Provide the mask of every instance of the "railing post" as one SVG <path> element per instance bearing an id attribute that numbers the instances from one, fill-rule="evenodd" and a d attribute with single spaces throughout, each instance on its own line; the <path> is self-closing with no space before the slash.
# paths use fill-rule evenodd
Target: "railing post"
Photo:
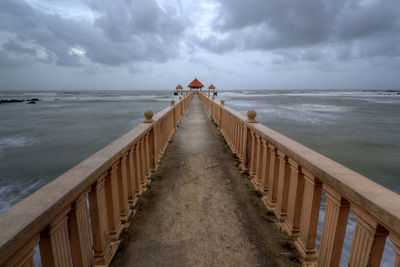
<path id="1" fill-rule="evenodd" d="M 278 180 L 279 174 L 279 160 L 276 147 L 270 143 L 268 143 L 269 159 L 269 164 L 268 183 L 268 190 L 265 197 L 263 197 L 263 200 L 266 206 L 269 211 L 274 211 L 276 205 L 277 199 Z"/>
<path id="2" fill-rule="evenodd" d="M 268 180 L 270 165 L 270 157 L 268 151 L 268 144 L 267 140 L 263 138 L 262 141 L 262 152 L 263 156 L 262 173 L 262 187 L 264 196 L 264 198 L 267 193 L 269 189 L 269 178 Z"/>
<path id="3" fill-rule="evenodd" d="M 291 170 L 290 175 L 289 189 L 288 208 L 288 212 L 287 219 L 283 227 L 285 231 L 289 236 L 293 237 L 297 237 L 299 234 L 300 221 L 304 187 L 304 176 L 301 171 L 301 167 L 296 162 L 289 158 L 289 162 Z"/>
<path id="4" fill-rule="evenodd" d="M 135 162 L 134 170 L 135 168 L 136 179 L 135 179 L 137 191 L 137 195 L 141 195 L 144 190 L 143 187 L 142 181 L 141 162 L 140 145 L 140 141 L 138 141 L 135 146 L 135 159 L 134 164 Z"/>
<path id="5" fill-rule="evenodd" d="M 388 231 L 380 225 L 368 214 L 360 208 L 353 206 L 351 207 L 355 214 L 354 218 L 356 222 L 356 226 L 354 231 L 350 255 L 349 260 L 349 266 L 380 266 L 380 262 L 381 260 Z"/>
<path id="6" fill-rule="evenodd" d="M 241 167 L 245 172 L 247 169 L 247 164 L 248 160 L 247 151 L 247 133 L 248 129 L 247 122 L 245 122 L 243 126 L 243 136 L 242 151 L 243 149 L 242 158 Z"/>
<path id="7" fill-rule="evenodd" d="M 147 191 L 146 185 L 147 187 L 146 178 L 146 168 L 145 151 L 144 142 L 144 138 L 142 137 L 139 142 L 139 149 L 140 155 L 139 153 L 140 161 L 140 177 L 142 188 L 145 191 Z"/>
<path id="8" fill-rule="evenodd" d="M 350 203 L 346 200 L 334 189 L 326 184 L 324 184 L 323 189 L 325 190 L 326 202 L 325 214 L 319 252 L 319 266 L 339 266 L 340 262 L 342 249 L 343 245 L 348 217 L 350 207 Z"/>
<path id="9" fill-rule="evenodd" d="M 128 152 L 122 156 L 120 168 L 118 170 L 118 175 L 117 173 L 118 181 L 118 191 L 119 199 L 120 215 L 120 219 L 123 223 L 127 223 L 132 215 L 132 211 L 129 207 L 128 188 L 129 188 L 128 184 L 127 163 L 128 153 L 130 152 Z"/>
<path id="10" fill-rule="evenodd" d="M 105 191 L 105 180 L 106 174 L 103 174 L 92 187 L 89 193 L 90 220 L 91 224 L 93 241 L 94 256 L 95 264 L 104 265 L 108 265 L 111 260 L 111 247 L 110 242 L 108 236 L 108 221 L 106 208 Z"/>
<path id="11" fill-rule="evenodd" d="M 118 184 L 118 175 L 117 171 L 120 166 L 120 162 L 115 162 L 112 167 L 109 173 L 106 177 L 105 184 L 105 191 L 107 211 L 108 221 L 108 225 L 109 235 L 110 241 L 118 241 L 121 231 L 123 230 L 120 218 L 119 197 L 118 198 L 119 193 Z"/>
<path id="12" fill-rule="evenodd" d="M 261 168 L 263 161 L 263 159 L 261 149 L 261 136 L 257 134 L 256 135 L 256 154 L 255 161 L 256 159 L 255 166 L 255 176 L 253 180 L 253 184 L 256 189 L 257 190 L 261 192 L 261 176 L 262 172 Z"/>
<path id="13" fill-rule="evenodd" d="M 304 173 L 304 177 L 305 183 L 304 188 L 303 201 L 301 213 L 300 229 L 300 233 L 299 237 L 295 243 L 295 245 L 299 251 L 305 263 L 313 263 L 317 261 L 318 257 L 315 245 L 316 236 L 318 224 L 318 218 L 319 212 L 322 193 L 322 184 L 312 173 L 307 170 L 303 168 L 302 171 Z"/>
<path id="14" fill-rule="evenodd" d="M 69 229 L 71 248 L 71 254 L 72 258 L 73 266 L 93 266 L 93 252 L 90 233 L 90 229 L 88 211 L 87 204 L 86 204 L 88 197 L 89 190 L 83 192 L 76 200 L 72 205 L 69 217 Z"/>
<path id="15" fill-rule="evenodd" d="M 67 214 L 70 210 L 70 206 L 61 212 L 53 219 L 52 219 L 50 224 L 44 231 L 40 233 L 40 239 L 39 243 L 42 266 L 46 267 L 49 266 L 72 266 L 70 251 L 68 228 L 67 222 L 68 218 Z"/>
<path id="16" fill-rule="evenodd" d="M 290 176 L 290 170 L 291 172 L 289 161 L 288 163 L 288 158 L 282 151 L 278 150 L 279 166 L 278 188 L 277 189 L 277 203 L 275 211 L 279 222 L 281 223 L 286 220 L 287 216 L 287 210 L 288 196 Z"/>
<path id="17" fill-rule="evenodd" d="M 149 142 L 149 133 L 148 131 L 145 135 L 144 141 L 145 151 L 146 170 L 145 175 L 146 175 L 147 183 L 148 185 L 150 182 L 151 171 L 150 160 Z"/>
<path id="18" fill-rule="evenodd" d="M 130 181 L 130 185 L 131 197 L 129 201 L 130 203 L 130 207 L 133 208 L 136 206 L 138 199 L 138 194 L 137 189 L 138 191 L 137 185 L 136 178 L 135 161 L 134 163 L 135 157 L 134 158 L 135 152 L 135 146 L 133 146 L 129 151 L 129 160 L 130 178 L 129 176 Z"/>
<path id="19" fill-rule="evenodd" d="M 255 166 L 256 158 L 255 160 L 256 155 L 255 140 L 255 134 L 253 130 L 250 130 L 250 150 L 249 167 L 249 174 L 252 179 L 254 179 L 255 173 Z"/>

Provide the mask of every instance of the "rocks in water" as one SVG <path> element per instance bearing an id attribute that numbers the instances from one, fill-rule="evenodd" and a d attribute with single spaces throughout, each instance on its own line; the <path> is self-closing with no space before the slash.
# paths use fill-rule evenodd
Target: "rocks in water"
<path id="1" fill-rule="evenodd" d="M 41 100 L 37 98 L 34 98 L 30 99 L 0 99 L 0 104 L 5 103 L 16 103 L 25 102 L 25 101 L 29 103 L 27 104 L 36 104 L 37 101 L 41 101 Z"/>
<path id="2" fill-rule="evenodd" d="M 25 100 L 16 99 L 12 99 L 6 100 L 1 99 L 0 102 L 1 103 L 11 103 L 24 102 Z"/>

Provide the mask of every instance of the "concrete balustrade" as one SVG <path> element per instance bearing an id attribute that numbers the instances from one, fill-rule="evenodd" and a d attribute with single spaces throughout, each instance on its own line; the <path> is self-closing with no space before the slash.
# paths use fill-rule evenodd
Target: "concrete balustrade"
<path id="1" fill-rule="evenodd" d="M 106 266 L 111 262 L 120 242 L 121 233 L 128 225 L 135 212 L 135 207 L 141 194 L 145 191 L 150 181 L 150 174 L 155 170 L 194 93 L 190 93 L 153 116 L 151 111 L 144 112 L 146 119 L 143 123 L 68 171 L 0 215 L 0 266 L 34 266 L 33 256 L 35 252 L 34 248 L 39 243 L 42 266 Z"/>
<path id="2" fill-rule="evenodd" d="M 353 234 L 348 266 L 379 266 L 382 256 L 386 240 L 388 236 L 395 246 L 394 251 L 396 258 L 395 266 L 400 266 L 400 196 L 365 177 L 282 135 L 257 122 L 255 111 L 249 111 L 247 117 L 226 106 L 225 100 L 218 102 L 207 97 L 203 92 L 199 94 L 211 117 L 220 130 L 232 152 L 236 154 L 240 160 L 242 169 L 248 172 L 256 190 L 262 193 L 262 198 L 268 211 L 273 212 L 277 218 L 277 223 L 280 228 L 295 239 L 295 244 L 305 266 L 339 266 L 347 223 L 350 209 L 354 212 L 356 225 Z M 316 239 L 322 192 L 325 192 L 326 204 L 320 247 L 317 252 L 316 245 Z"/>

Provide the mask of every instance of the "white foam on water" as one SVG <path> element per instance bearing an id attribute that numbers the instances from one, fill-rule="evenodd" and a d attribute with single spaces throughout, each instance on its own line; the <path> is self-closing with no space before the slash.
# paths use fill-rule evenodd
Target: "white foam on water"
<path id="1" fill-rule="evenodd" d="M 0 186 L 0 213 L 5 211 L 13 205 L 31 193 L 35 191 L 41 187 L 46 183 L 42 177 L 37 177 L 35 181 L 29 180 L 24 182 L 12 183 Z"/>
<path id="2" fill-rule="evenodd" d="M 24 136 L 15 136 L 13 137 L 6 137 L 0 138 L 0 151 L 11 148 L 21 147 L 25 147 L 34 145 L 40 142 L 36 139 L 36 138 Z"/>
<path id="3" fill-rule="evenodd" d="M 348 112 L 353 110 L 353 108 L 345 106 L 330 105 L 314 104 L 298 104 L 296 105 L 284 107 L 287 109 L 299 111 L 322 112 L 332 113 L 341 112 Z"/>

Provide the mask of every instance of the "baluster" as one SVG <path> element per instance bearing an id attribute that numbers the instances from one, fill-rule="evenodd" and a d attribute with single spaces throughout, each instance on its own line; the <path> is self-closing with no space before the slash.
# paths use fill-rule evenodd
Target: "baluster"
<path id="1" fill-rule="evenodd" d="M 277 150 L 275 146 L 270 143 L 268 143 L 269 159 L 269 165 L 268 184 L 268 190 L 266 195 L 263 199 L 264 202 L 266 206 L 268 211 L 274 211 L 276 205 L 277 199 L 278 180 L 279 176 L 279 159 L 278 155 L 276 151 Z"/>
<path id="2" fill-rule="evenodd" d="M 148 151 L 149 169 L 149 175 L 151 175 L 151 173 L 154 169 L 155 170 L 156 165 L 155 162 L 155 148 L 154 141 L 155 143 L 155 138 L 154 133 L 155 135 L 154 126 L 148 133 Z"/>
<path id="3" fill-rule="evenodd" d="M 395 233 L 390 232 L 390 239 L 394 245 L 395 246 L 394 249 L 393 249 L 396 255 L 395 267 L 399 267 L 400 265 L 400 235 Z"/>
<path id="4" fill-rule="evenodd" d="M 107 265 L 111 260 L 111 249 L 110 242 L 108 236 L 108 222 L 106 206 L 105 191 L 105 180 L 106 174 L 103 174 L 92 187 L 89 193 L 90 220 L 91 224 L 93 241 L 94 257 L 95 264 L 103 265 Z"/>
<path id="5" fill-rule="evenodd" d="M 134 167 L 135 171 L 135 185 L 137 189 L 137 194 L 138 196 L 142 194 L 143 190 L 143 187 L 141 181 L 142 180 L 141 175 L 141 167 L 140 144 L 140 140 L 136 143 L 135 148 L 135 158 L 134 163 L 135 163 Z"/>
<path id="6" fill-rule="evenodd" d="M 261 176 L 262 170 L 261 170 L 263 158 L 262 159 L 261 144 L 261 139 L 260 135 L 256 134 L 256 146 L 255 169 L 255 176 L 253 180 L 253 184 L 256 189 L 257 190 L 261 192 Z"/>
<path id="7" fill-rule="evenodd" d="M 106 177 L 105 182 L 105 192 L 107 212 L 108 222 L 109 237 L 112 242 L 118 241 L 121 231 L 123 230 L 120 218 L 120 214 L 119 199 L 118 195 L 119 191 L 118 186 L 118 175 L 117 171 L 120 163 L 116 161 L 113 165 L 110 172 Z"/>
<path id="8" fill-rule="evenodd" d="M 69 216 L 69 228 L 72 258 L 73 266 L 93 266 L 93 252 L 90 234 L 90 227 L 87 204 L 86 204 L 88 197 L 89 189 L 88 191 L 83 192 L 71 206 L 71 210 Z"/>
<path id="9" fill-rule="evenodd" d="M 142 137 L 140 141 L 140 158 L 141 164 L 140 168 L 141 172 L 141 181 L 142 187 L 146 192 L 147 190 L 146 185 L 147 187 L 146 178 L 146 170 L 145 151 L 144 138 Z"/>
<path id="10" fill-rule="evenodd" d="M 354 218 L 356 222 L 356 226 L 354 231 L 350 255 L 349 260 L 349 266 L 380 266 L 380 262 L 381 260 L 388 231 L 377 223 L 375 219 L 360 208 L 354 205 L 352 208 L 355 214 Z"/>
<path id="11" fill-rule="evenodd" d="M 288 196 L 290 176 L 290 170 L 291 172 L 289 161 L 288 163 L 288 158 L 282 151 L 278 150 L 277 153 L 278 153 L 279 163 L 279 172 L 278 183 L 277 196 L 276 215 L 280 223 L 281 223 L 286 220 L 287 216 L 287 210 Z"/>
<path id="12" fill-rule="evenodd" d="M 314 263 L 318 258 L 316 251 L 315 244 L 317 230 L 318 224 L 318 218 L 319 212 L 322 193 L 322 183 L 310 172 L 307 169 L 303 168 L 302 171 L 304 174 L 304 178 L 305 182 L 304 187 L 303 201 L 301 213 L 300 228 L 300 232 L 299 237 L 295 243 L 304 261 L 310 263 Z"/>
<path id="13" fill-rule="evenodd" d="M 328 185 L 324 184 L 323 187 L 325 191 L 326 203 L 325 214 L 319 252 L 319 262 L 320 266 L 339 266 L 346 228 L 350 206 L 350 203 L 341 196 L 338 192 Z"/>
<path id="14" fill-rule="evenodd" d="M 135 207 L 137 201 L 135 181 L 134 159 L 134 145 L 133 147 L 129 149 L 128 156 L 128 161 L 127 163 L 129 167 L 129 171 L 128 174 L 129 174 L 128 178 L 129 184 L 128 182 L 129 190 L 129 205 L 131 208 Z"/>
<path id="15" fill-rule="evenodd" d="M 255 145 L 255 134 L 251 129 L 250 132 L 250 152 L 249 163 L 250 163 L 249 167 L 249 171 L 250 177 L 252 177 L 253 179 L 255 172 L 255 156 L 256 152 Z"/>
<path id="16" fill-rule="evenodd" d="M 19 249 L 4 262 L 2 266 L 7 267 L 34 267 L 34 261 L 33 257 L 35 253 L 35 249 L 34 248 L 37 244 L 39 241 L 39 235 L 36 235 L 22 245 Z"/>
<path id="17" fill-rule="evenodd" d="M 49 226 L 45 230 L 40 233 L 40 239 L 39 243 L 42 266 L 72 266 L 71 259 L 69 238 L 67 221 L 68 217 L 67 215 L 70 210 L 70 207 L 68 207 L 60 212 L 56 217 L 52 219 Z"/>
<path id="18" fill-rule="evenodd" d="M 232 152 L 236 154 L 236 142 L 237 144 L 236 139 L 236 120 L 237 119 L 233 118 L 232 123 L 233 123 L 232 127 L 233 131 L 233 135 L 232 133 L 233 137 Z"/>
<path id="19" fill-rule="evenodd" d="M 118 182 L 118 191 L 119 199 L 120 215 L 120 219 L 125 225 L 123 226 L 127 227 L 128 225 L 126 224 L 129 220 L 132 214 L 132 210 L 129 208 L 128 187 L 129 189 L 128 182 L 127 163 L 128 153 L 130 152 L 128 152 L 122 156 L 120 168 L 118 168 L 118 174 L 117 172 Z"/>
<path id="20" fill-rule="evenodd" d="M 263 194 L 265 195 L 267 192 L 269 188 L 269 182 L 268 175 L 269 177 L 270 156 L 268 152 L 268 144 L 266 139 L 262 138 L 261 140 L 262 144 L 262 151 L 263 157 L 261 178 L 262 180 L 262 186 Z"/>
<path id="21" fill-rule="evenodd" d="M 147 132 L 144 138 L 145 162 L 145 174 L 147 182 L 148 185 L 150 182 L 150 177 L 151 173 L 150 166 L 150 161 L 149 144 L 149 132 Z"/>
<path id="22" fill-rule="evenodd" d="M 296 162 L 289 158 L 290 169 L 291 167 L 290 173 L 288 205 L 287 220 L 283 226 L 284 230 L 289 236 L 293 237 L 297 237 L 299 234 L 299 230 L 301 214 L 302 203 L 303 199 L 304 181 L 304 176 L 302 172 L 301 173 L 301 168 Z"/>
<path id="23" fill-rule="evenodd" d="M 240 134 L 240 156 L 242 163 L 244 158 L 244 154 L 245 148 L 244 150 L 245 138 L 244 139 L 245 132 L 245 128 L 243 123 L 241 123 Z"/>

